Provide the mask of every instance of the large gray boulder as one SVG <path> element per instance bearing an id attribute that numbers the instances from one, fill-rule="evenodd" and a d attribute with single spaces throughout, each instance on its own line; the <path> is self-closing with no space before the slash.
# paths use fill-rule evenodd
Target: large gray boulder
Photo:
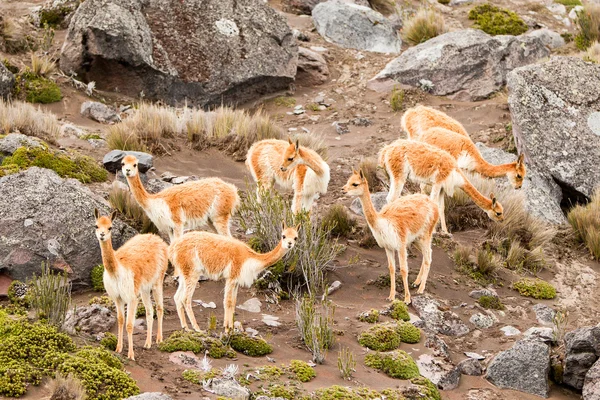
<path id="1" fill-rule="evenodd" d="M 323 56 L 311 50 L 301 47 L 299 49 L 299 54 L 296 80 L 296 84 L 300 86 L 309 86 L 320 85 L 326 82 L 329 78 L 330 72 L 326 61 Z"/>
<path id="2" fill-rule="evenodd" d="M 312 10 L 316 5 L 327 0 L 283 0 L 282 3 L 284 7 L 284 11 L 301 14 L 311 15 Z M 369 7 L 369 0 L 341 0 L 347 3 L 357 4 L 362 6 Z"/>
<path id="3" fill-rule="evenodd" d="M 18 148 L 26 146 L 30 148 L 43 146 L 37 138 L 28 136 L 18 133 L 11 133 L 0 139 L 0 153 L 9 154 L 13 154 Z"/>
<path id="4" fill-rule="evenodd" d="M 106 216 L 109 212 L 108 204 L 101 198 L 96 196 L 80 182 L 73 179 L 62 179 L 53 171 L 36 167 L 32 167 L 24 171 L 0 178 L 0 248 L 0 272 L 8 274 L 11 278 L 26 281 L 34 275 L 40 273 L 42 262 L 47 262 L 55 269 L 67 271 L 75 286 L 89 284 L 91 268 L 102 263 L 100 247 L 95 235 L 93 211 L 97 207 Z M 135 234 L 134 229 L 116 219 L 112 232 L 114 247 L 118 248 L 127 239 Z"/>
<path id="5" fill-rule="evenodd" d="M 496 386 L 502 388 L 509 388 L 547 398 L 549 394 L 548 374 L 550 369 L 550 347 L 546 344 L 540 341 L 532 340 L 517 341 L 511 349 L 501 352 L 493 358 L 487 368 L 486 379 Z"/>
<path id="6" fill-rule="evenodd" d="M 376 211 L 380 211 L 382 207 L 387 204 L 386 196 L 387 198 L 388 193 L 386 192 L 371 193 L 371 200 Z M 364 213 L 362 209 L 362 205 L 359 198 L 355 198 L 352 202 L 350 206 L 350 210 L 356 214 L 364 217 Z"/>
<path id="7" fill-rule="evenodd" d="M 11 72 L 5 67 L 3 63 L 0 63 L 0 98 L 7 99 L 11 97 L 15 84 L 15 78 L 12 72 Z"/>
<path id="8" fill-rule="evenodd" d="M 554 224 L 560 224 L 566 221 L 560 205 L 562 194 L 560 187 L 553 181 L 549 180 L 532 165 L 527 164 L 527 173 L 522 186 L 518 193 L 522 193 L 525 199 L 525 208 L 535 216 L 547 222 Z M 517 156 L 506 152 L 501 149 L 488 147 L 479 142 L 475 144 L 485 160 L 495 165 L 509 163 L 516 161 Z M 497 179 L 497 183 L 511 186 L 506 179 Z"/>
<path id="9" fill-rule="evenodd" d="M 485 99 L 505 85 L 507 73 L 518 67 L 533 63 L 542 58 L 549 56 L 550 51 L 539 38 L 531 36 L 491 36 L 480 30 L 468 29 L 443 34 L 407 50 L 391 62 L 378 74 L 373 78 L 373 82 L 393 80 L 410 86 L 421 87 L 423 79 L 432 82 L 434 86 L 429 90 L 433 95 L 448 96 L 456 100 L 475 101 Z"/>
<path id="10" fill-rule="evenodd" d="M 588 371 L 596 362 L 600 356 L 600 326 L 589 326 L 580 328 L 566 334 L 564 339 L 565 345 L 565 355 L 563 379 L 563 383 L 579 390 L 583 388 L 585 377 Z"/>
<path id="11" fill-rule="evenodd" d="M 147 98 L 163 100 L 171 104 L 186 102 L 201 106 L 250 100 L 264 94 L 288 88 L 296 73 L 297 46 L 286 20 L 262 0 L 185 0 L 86 0 L 77 10 L 72 18 L 61 54 L 60 66 L 63 71 L 76 73 L 87 81 L 95 81 L 98 89 L 116 91 L 138 97 L 142 91 Z"/>
<path id="12" fill-rule="evenodd" d="M 597 361 L 588 371 L 585 378 L 583 389 L 583 400 L 600 400 L 600 361 Z"/>
<path id="13" fill-rule="evenodd" d="M 389 20 L 378 12 L 366 7 L 337 0 L 331 0 L 316 5 L 312 11 L 313 22 L 319 34 L 329 42 L 336 44 L 342 47 L 381 53 L 400 53 L 402 42 L 397 31 Z"/>
<path id="14" fill-rule="evenodd" d="M 444 359 L 434 357 L 428 354 L 422 354 L 416 361 L 420 374 L 427 378 L 441 390 L 451 390 L 456 388 L 459 384 L 461 373 L 460 369 Z"/>
<path id="15" fill-rule="evenodd" d="M 509 104 L 511 113 L 513 132 L 518 150 L 525 155 L 527 165 L 537 170 L 550 186 L 555 181 L 569 197 L 584 196 L 590 198 L 600 175 L 600 163 L 592 161 L 598 159 L 600 144 L 600 66 L 572 57 L 555 57 L 542 64 L 527 66 L 516 69 L 508 74 Z M 558 199 L 554 205 L 560 204 Z"/>
<path id="16" fill-rule="evenodd" d="M 425 324 L 426 328 L 435 333 L 439 333 L 445 335 L 459 337 L 468 334 L 470 330 L 462 321 L 458 315 L 450 311 L 444 311 L 440 310 L 440 305 L 438 301 L 426 295 L 412 297 L 412 305 Z"/>
<path id="17" fill-rule="evenodd" d="M 551 49 L 555 49 L 566 45 L 564 38 L 560 34 L 556 32 L 546 28 L 534 30 L 525 33 L 525 35 L 539 38 L 544 44 Z"/>

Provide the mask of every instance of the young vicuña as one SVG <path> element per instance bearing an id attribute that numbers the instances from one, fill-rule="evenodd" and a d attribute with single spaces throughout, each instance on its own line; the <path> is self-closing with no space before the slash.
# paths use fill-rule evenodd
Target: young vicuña
<path id="1" fill-rule="evenodd" d="M 431 184 L 432 188 L 430 198 L 438 204 L 442 229 L 443 233 L 448 234 L 445 220 L 444 205 L 444 196 L 442 189 L 448 196 L 453 196 L 455 188 L 460 188 L 473 200 L 475 204 L 487 213 L 491 220 L 503 221 L 503 208 L 492 193 L 489 199 L 482 195 L 469 181 L 457 165 L 457 161 L 447 152 L 429 144 L 417 141 L 400 139 L 384 147 L 379 154 L 379 166 L 385 169 L 390 179 L 390 189 L 387 199 L 388 203 L 399 197 L 407 178 L 422 184 Z"/>
<path id="2" fill-rule="evenodd" d="M 454 132 L 468 137 L 469 136 L 462 124 L 445 113 L 427 106 L 418 105 L 418 106 L 406 110 L 401 119 L 401 127 L 407 134 L 409 139 L 418 139 L 427 129 L 434 127 L 440 127 L 445 128 Z"/>
<path id="3" fill-rule="evenodd" d="M 447 129 L 439 127 L 435 127 L 427 130 L 420 136 L 419 140 L 439 148 L 447 152 L 457 160 L 457 165 L 463 170 L 470 171 L 474 171 L 486 177 L 493 178 L 506 176 L 515 189 L 521 188 L 526 172 L 526 168 L 523 155 L 520 154 L 516 162 L 498 165 L 494 165 L 487 162 L 482 156 L 477 147 L 469 137 L 459 134 Z"/>
<path id="4" fill-rule="evenodd" d="M 199 277 L 203 275 L 212 280 L 225 279 L 224 310 L 224 326 L 226 331 L 233 327 L 234 310 L 239 286 L 250 287 L 261 272 L 281 259 L 287 252 L 293 248 L 298 238 L 297 227 L 289 228 L 284 225 L 281 239 L 278 244 L 272 251 L 262 254 L 256 252 L 243 242 L 234 238 L 214 234 L 206 232 L 190 232 L 175 240 L 169 247 L 169 257 L 175 268 L 175 274 L 179 276 L 179 285 L 174 297 L 182 328 L 187 330 L 187 325 L 184 313 L 184 308 L 192 326 L 196 331 L 200 330 L 193 313 L 191 301 Z"/>
<path id="5" fill-rule="evenodd" d="M 157 312 L 157 330 L 156 343 L 162 342 L 163 303 L 163 281 L 168 265 L 168 245 L 158 236 L 151 234 L 136 235 L 115 251 L 112 246 L 111 237 L 112 225 L 116 212 L 112 213 L 109 217 L 100 215 L 97 208 L 94 212 L 96 220 L 95 232 L 100 244 L 104 268 L 103 281 L 105 289 L 109 297 L 115 302 L 118 324 L 118 340 L 116 352 L 121 353 L 123 346 L 123 330 L 125 310 L 127 304 L 126 328 L 128 336 L 128 358 L 134 360 L 133 340 L 132 338 L 134 321 L 138 304 L 138 297 L 140 295 L 146 311 L 147 336 L 144 348 L 150 348 L 152 343 L 153 311 L 151 292 L 154 298 Z"/>
<path id="6" fill-rule="evenodd" d="M 344 193 L 358 197 L 368 224 L 379 246 L 385 249 L 388 261 L 391 288 L 388 300 L 393 300 L 396 294 L 395 289 L 396 251 L 398 255 L 405 294 L 405 303 L 410 304 L 411 300 L 408 284 L 407 246 L 416 240 L 419 244 L 423 257 L 420 271 L 413 285 L 420 285 L 417 293 L 422 294 L 424 291 L 432 260 L 432 252 L 431 245 L 433 232 L 438 221 L 439 216 L 438 207 L 435 202 L 425 195 L 421 194 L 408 195 L 393 201 L 382 208 L 380 212 L 376 211 L 372 203 L 367 181 L 362 171 L 354 171 L 343 189 Z"/>
<path id="7" fill-rule="evenodd" d="M 297 213 L 301 210 L 310 211 L 314 202 L 321 194 L 326 194 L 330 176 L 330 169 L 327 163 L 314 151 L 304 146 L 300 146 L 298 140 L 294 143 L 289 138 L 287 142 L 282 140 L 268 139 L 254 143 L 248 152 L 246 162 L 247 167 L 250 171 L 254 180 L 259 184 L 272 188 L 274 181 L 285 189 L 293 189 L 294 193 L 292 205 L 292 212 Z"/>
<path id="8" fill-rule="evenodd" d="M 122 171 L 128 182 L 133 195 L 150 219 L 160 231 L 168 234 L 171 242 L 184 234 L 184 229 L 192 229 L 203 226 L 211 222 L 218 234 L 230 236 L 230 220 L 240 201 L 236 187 L 217 178 L 207 178 L 178 185 L 168 188 L 156 194 L 148 193 L 143 186 L 139 176 L 137 157 L 128 154 L 122 161 Z"/>

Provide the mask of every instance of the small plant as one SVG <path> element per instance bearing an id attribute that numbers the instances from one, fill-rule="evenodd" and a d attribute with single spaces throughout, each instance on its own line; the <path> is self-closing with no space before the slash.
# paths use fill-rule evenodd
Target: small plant
<path id="1" fill-rule="evenodd" d="M 568 323 L 569 312 L 567 311 L 557 310 L 553 318 L 553 337 L 554 343 L 563 343 L 564 338 L 566 330 Z"/>
<path id="2" fill-rule="evenodd" d="M 309 103 L 308 105 L 307 103 L 306 109 L 310 110 L 311 111 L 316 112 L 320 111 L 320 105 L 316 103 Z"/>
<path id="3" fill-rule="evenodd" d="M 7 292 L 7 296 L 11 304 L 23 307 L 29 307 L 31 300 L 30 289 L 28 285 L 18 280 L 13 280 L 9 286 Z"/>
<path id="4" fill-rule="evenodd" d="M 66 272 L 62 274 L 53 274 L 50 270 L 48 264 L 42 263 L 42 270 L 40 276 L 34 276 L 30 284 L 32 301 L 32 307 L 36 312 L 38 318 L 47 320 L 49 324 L 58 327 L 62 326 L 71 303 L 71 284 L 67 276 Z"/>
<path id="5" fill-rule="evenodd" d="M 379 311 L 374 309 L 369 310 L 371 311 L 361 312 L 358 316 L 359 321 L 373 324 L 378 322 L 379 320 Z"/>
<path id="6" fill-rule="evenodd" d="M 446 5 L 450 4 L 451 0 L 438 0 L 438 3 L 445 5 Z"/>
<path id="7" fill-rule="evenodd" d="M 494 253 L 490 249 L 484 248 L 479 248 L 476 253 L 476 263 L 478 272 L 486 278 L 493 277 L 496 271 L 500 265 L 498 260 Z"/>
<path id="8" fill-rule="evenodd" d="M 402 38 L 412 45 L 417 45 L 447 32 L 444 19 L 442 15 L 434 10 L 429 8 L 422 8 L 405 23 L 402 29 Z"/>
<path id="9" fill-rule="evenodd" d="M 264 339 L 249 336 L 245 334 L 233 334 L 229 339 L 229 345 L 235 350 L 248 356 L 254 357 L 258 357 L 266 355 L 272 353 L 273 349 Z"/>
<path id="10" fill-rule="evenodd" d="M 57 372 L 55 378 L 46 386 L 51 396 L 48 400 L 84 400 L 86 396 L 85 389 L 81 381 L 70 374 L 66 377 Z"/>
<path id="11" fill-rule="evenodd" d="M 300 332 L 301 338 L 313 356 L 313 361 L 320 364 L 324 362 L 327 350 L 333 345 L 333 323 L 335 308 L 330 302 L 326 300 L 322 302 L 319 308 L 315 305 L 315 297 L 305 296 L 296 300 L 296 322 Z"/>
<path id="12" fill-rule="evenodd" d="M 531 297 L 538 299 L 552 299 L 556 297 L 556 289 L 550 284 L 540 279 L 533 279 L 523 278 L 512 285 L 522 296 Z"/>
<path id="13" fill-rule="evenodd" d="M 34 52 L 31 55 L 31 73 L 39 77 L 47 77 L 53 73 L 57 70 L 55 62 L 48 56 L 37 56 Z"/>
<path id="14" fill-rule="evenodd" d="M 408 313 L 408 308 L 406 304 L 402 301 L 398 300 L 394 300 L 390 306 L 390 316 L 392 319 L 405 321 L 409 321 L 410 317 Z"/>
<path id="15" fill-rule="evenodd" d="M 274 104 L 278 106 L 287 107 L 292 107 L 296 105 L 296 99 L 292 97 L 278 97 L 273 100 Z"/>
<path id="16" fill-rule="evenodd" d="M 338 356 L 338 369 L 343 380 L 351 380 L 353 374 L 356 370 L 356 361 L 354 353 L 350 349 L 346 347 L 341 347 Z"/>
<path id="17" fill-rule="evenodd" d="M 117 337 L 113 334 L 109 332 L 105 332 L 104 336 L 100 341 L 100 345 L 107 349 L 111 351 L 115 351 L 117 346 Z"/>
<path id="18" fill-rule="evenodd" d="M 371 327 L 361 333 L 358 338 L 358 342 L 363 346 L 376 351 L 388 351 L 396 349 L 400 346 L 401 340 L 395 326 L 386 324 L 379 324 Z"/>
<path id="19" fill-rule="evenodd" d="M 405 91 L 396 87 L 393 88 L 390 98 L 390 105 L 393 111 L 396 112 L 403 110 L 404 106 Z"/>
<path id="20" fill-rule="evenodd" d="M 312 380 L 312 379 L 316 377 L 316 373 L 313 367 L 312 367 L 307 363 L 303 361 L 297 360 L 291 360 L 290 366 L 290 370 L 294 373 L 300 382 L 308 382 Z"/>
<path id="21" fill-rule="evenodd" d="M 212 368 L 207 371 L 201 370 L 185 370 L 182 374 L 182 378 L 187 381 L 195 384 L 202 385 L 206 381 L 214 378 L 218 376 L 218 372 Z"/>
<path id="22" fill-rule="evenodd" d="M 224 357 L 232 358 L 236 356 L 235 352 L 219 339 L 210 336 L 204 332 L 176 331 L 168 338 L 158 345 L 158 350 L 167 352 L 184 351 L 191 351 L 195 353 L 207 352 L 208 356 L 217 359 Z"/>
<path id="23" fill-rule="evenodd" d="M 119 213 L 119 217 L 135 229 L 142 233 L 153 233 L 157 234 L 158 230 L 146 213 L 133 196 L 129 190 L 123 189 L 117 186 L 112 186 L 109 192 L 108 201 L 113 209 L 116 209 Z"/>
<path id="24" fill-rule="evenodd" d="M 366 366 L 380 370 L 390 377 L 398 379 L 409 379 L 419 377 L 419 370 L 415 362 L 410 355 L 400 349 L 389 353 L 375 353 L 367 354 L 365 358 L 365 364 Z"/>
<path id="25" fill-rule="evenodd" d="M 90 305 L 97 304 L 104 307 L 111 309 L 115 308 L 114 307 L 114 301 L 107 296 L 105 295 L 103 296 L 96 296 L 89 300 L 88 304 Z"/>
<path id="26" fill-rule="evenodd" d="M 414 344 L 420 342 L 420 330 L 409 322 L 399 321 L 395 329 L 400 338 L 401 342 L 405 343 Z"/>
<path id="27" fill-rule="evenodd" d="M 209 315 L 208 320 L 208 328 L 209 332 L 213 332 L 216 331 L 217 327 L 217 318 L 215 314 L 211 312 Z"/>
<path id="28" fill-rule="evenodd" d="M 503 310 L 505 308 L 503 304 L 498 297 L 494 296 L 489 296 L 485 295 L 480 297 L 477 301 L 481 306 L 487 309 Z"/>
<path id="29" fill-rule="evenodd" d="M 378 167 L 377 162 L 374 158 L 368 158 L 362 160 L 359 164 L 359 170 L 362 171 L 368 183 L 369 189 L 371 192 L 375 192 L 380 186 L 380 180 L 377 174 Z"/>
<path id="30" fill-rule="evenodd" d="M 582 5 L 581 0 L 554 0 L 554 2 L 560 4 L 564 5 L 569 8 L 569 7 L 571 8 L 580 5 Z"/>
<path id="31" fill-rule="evenodd" d="M 91 273 L 91 282 L 93 290 L 100 292 L 104 292 L 105 291 L 103 279 L 104 269 L 103 265 L 97 265 L 92 268 Z"/>
<path id="32" fill-rule="evenodd" d="M 26 70 L 26 71 L 17 76 L 17 92 L 18 98 L 23 98 L 30 103 L 38 103 L 47 104 L 57 102 L 62 99 L 62 94 L 60 89 L 54 81 Z M 48 65 L 43 68 L 50 68 Z"/>
<path id="33" fill-rule="evenodd" d="M 524 21 L 518 15 L 512 11 L 498 7 L 488 3 L 475 6 L 469 11 L 468 18 L 475 21 L 474 27 L 483 31 L 491 35 L 519 35 L 526 32 L 528 28 Z"/>
<path id="34" fill-rule="evenodd" d="M 460 269 L 470 266 L 471 262 L 470 259 L 472 248 L 468 246 L 458 245 L 454 251 L 452 255 L 453 260 L 456 266 Z"/>
<path id="35" fill-rule="evenodd" d="M 332 235 L 347 237 L 352 233 L 356 225 L 356 221 L 351 217 L 344 205 L 339 204 L 335 204 L 329 208 L 322 218 L 322 223 L 325 229 L 330 229 Z"/>
<path id="36" fill-rule="evenodd" d="M 600 44 L 598 41 L 594 41 L 586 51 L 586 52 L 583 57 L 584 62 L 585 61 L 592 62 L 597 64 L 600 63 Z"/>
<path id="37" fill-rule="evenodd" d="M 585 50 L 591 46 L 593 42 L 600 41 L 600 5 L 593 3 L 589 3 L 584 6 L 583 10 L 577 11 L 577 24 L 579 28 L 579 33 L 576 35 L 574 40 L 577 47 L 581 50 Z"/>
<path id="38" fill-rule="evenodd" d="M 600 189 L 597 189 L 593 195 L 590 202 L 586 206 L 577 205 L 568 213 L 567 218 L 576 235 L 578 240 L 585 244 L 594 259 L 600 260 Z"/>

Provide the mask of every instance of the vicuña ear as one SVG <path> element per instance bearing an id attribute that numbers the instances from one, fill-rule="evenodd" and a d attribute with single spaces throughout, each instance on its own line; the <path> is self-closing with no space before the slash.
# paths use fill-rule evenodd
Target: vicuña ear
<path id="1" fill-rule="evenodd" d="M 296 151 L 299 150 L 299 139 L 297 139 L 295 145 Z"/>
<path id="2" fill-rule="evenodd" d="M 364 174 L 361 168 L 359 171 L 359 172 L 360 177 L 363 181 L 365 178 Z"/>
<path id="3" fill-rule="evenodd" d="M 286 230 L 287 229 L 287 225 L 285 221 L 286 220 L 283 220 L 282 225 L 282 230 Z"/>
<path id="4" fill-rule="evenodd" d="M 490 193 L 490 197 L 492 201 L 492 207 L 495 207 L 497 203 L 497 200 L 494 194 L 495 193 Z"/>
<path id="5" fill-rule="evenodd" d="M 358 174 L 359 172 L 354 168 L 352 168 L 353 175 L 354 174 Z"/>
<path id="6" fill-rule="evenodd" d="M 94 215 L 95 219 L 98 219 L 100 216 L 99 212 L 97 208 L 95 208 L 94 211 Z"/>
<path id="7" fill-rule="evenodd" d="M 518 157 L 517 164 L 522 165 L 524 162 L 524 154 L 520 154 Z"/>
<path id="8" fill-rule="evenodd" d="M 292 138 L 288 136 L 288 140 L 289 144 L 292 144 L 293 143 L 291 139 Z"/>
<path id="9" fill-rule="evenodd" d="M 110 214 L 110 218 L 111 222 L 115 220 L 113 219 L 115 219 L 117 215 L 117 211 L 116 210 L 114 211 Z"/>
<path id="10" fill-rule="evenodd" d="M 298 232 L 301 226 L 301 223 L 297 224 L 294 228 L 296 231 L 297 232 Z"/>

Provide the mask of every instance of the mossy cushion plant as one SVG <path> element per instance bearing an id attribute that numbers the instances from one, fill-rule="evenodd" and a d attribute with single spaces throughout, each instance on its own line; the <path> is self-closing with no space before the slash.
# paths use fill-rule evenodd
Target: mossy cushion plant
<path id="1" fill-rule="evenodd" d="M 304 382 L 308 382 L 316 377 L 316 373 L 314 369 L 307 363 L 303 361 L 297 360 L 292 360 L 290 366 L 290 370 L 295 374 L 299 381 Z"/>
<path id="2" fill-rule="evenodd" d="M 29 307 L 30 303 L 30 298 L 31 296 L 28 285 L 18 280 L 13 280 L 9 286 L 7 292 L 7 296 L 11 304 L 24 307 Z"/>
<path id="3" fill-rule="evenodd" d="M 91 273 L 91 275 L 90 273 L 92 287 L 95 291 L 104 292 L 105 290 L 103 281 L 103 277 L 104 269 L 103 265 L 97 265 L 92 268 Z"/>
<path id="4" fill-rule="evenodd" d="M 434 384 L 428 379 L 422 376 L 418 376 L 410 379 L 412 384 L 420 386 L 421 388 L 420 392 L 425 397 L 419 397 L 420 399 L 427 400 L 442 400 L 441 395 L 438 389 L 435 384 Z"/>
<path id="5" fill-rule="evenodd" d="M 211 337 L 206 332 L 198 332 L 176 331 L 168 338 L 158 345 L 160 351 L 170 352 L 181 351 L 191 351 L 195 353 L 200 353 L 207 350 L 209 356 L 216 359 L 224 357 L 228 357 L 232 358 L 236 356 L 236 353 L 219 339 Z"/>
<path id="6" fill-rule="evenodd" d="M 50 169 L 54 171 L 60 176 L 64 178 L 74 178 L 84 183 L 107 181 L 108 172 L 97 164 L 95 160 L 90 157 L 81 155 L 75 152 L 65 153 L 56 152 L 46 147 L 38 147 L 34 148 L 20 147 L 10 156 L 3 159 L 0 169 L 9 169 L 14 172 L 26 169 L 33 166 Z"/>
<path id="7" fill-rule="evenodd" d="M 229 345 L 235 350 L 248 356 L 254 357 L 258 357 L 266 355 L 272 353 L 273 349 L 271 345 L 270 345 L 263 339 L 255 337 L 251 337 L 245 334 L 233 334 L 230 338 Z"/>
<path id="8" fill-rule="evenodd" d="M 523 278 L 512 285 L 522 296 L 531 297 L 538 299 L 552 299 L 556 297 L 556 290 L 551 284 L 540 279 L 535 279 Z"/>
<path id="9" fill-rule="evenodd" d="M 361 345 L 375 351 L 387 351 L 395 349 L 399 347 L 401 342 L 400 337 L 393 325 L 385 324 L 379 324 L 373 326 L 362 332 L 359 336 L 358 340 Z"/>
<path id="10" fill-rule="evenodd" d="M 409 322 L 399 321 L 396 327 L 396 331 L 400 338 L 401 342 L 406 343 L 412 344 L 420 342 L 420 330 Z"/>
<path id="11" fill-rule="evenodd" d="M 498 297 L 492 296 L 485 296 L 485 295 L 480 297 L 477 301 L 481 306 L 487 309 L 491 309 L 502 310 L 505 308 L 504 306 Z"/>
<path id="12" fill-rule="evenodd" d="M 275 384 L 275 383 L 269 385 L 267 389 L 265 389 L 266 394 L 271 398 L 281 398 L 289 400 L 295 399 L 296 390 L 293 386 L 289 385 Z"/>
<path id="13" fill-rule="evenodd" d="M 528 28 L 524 21 L 518 15 L 512 11 L 495 6 L 491 4 L 481 4 L 472 8 L 468 14 L 468 18 L 475 21 L 474 27 L 483 31 L 491 35 L 519 35 L 526 32 Z"/>
<path id="14" fill-rule="evenodd" d="M 410 321 L 410 318 L 407 305 L 402 301 L 398 300 L 394 300 L 390 306 L 390 317 L 396 320 Z"/>
<path id="15" fill-rule="evenodd" d="M 100 341 L 100 345 L 107 349 L 107 350 L 114 351 L 116 350 L 118 338 L 115 335 L 109 332 L 105 332 L 104 336 Z"/>
<path id="16" fill-rule="evenodd" d="M 214 378 L 218 376 L 218 371 L 213 368 L 209 371 L 193 370 L 185 370 L 182 374 L 183 379 L 195 384 L 202 384 L 203 381 Z"/>
<path id="17" fill-rule="evenodd" d="M 369 311 L 363 312 L 358 315 L 358 319 L 359 321 L 373 324 L 378 322 L 379 320 L 379 311 L 374 309 L 372 309 Z"/>
<path id="18" fill-rule="evenodd" d="M 365 358 L 365 364 L 366 366 L 380 370 L 390 377 L 398 379 L 411 379 L 419 376 L 419 370 L 415 362 L 410 355 L 401 350 L 396 350 L 388 353 L 374 353 L 368 354 Z"/>

